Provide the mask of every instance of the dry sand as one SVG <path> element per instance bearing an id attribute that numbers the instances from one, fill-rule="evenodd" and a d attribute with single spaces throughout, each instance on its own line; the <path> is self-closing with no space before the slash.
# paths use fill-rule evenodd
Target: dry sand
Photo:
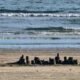
<path id="1" fill-rule="evenodd" d="M 80 67 L 78 66 L 34 66 L 36 67 L 33 66 L 29 67 L 31 66 L 27 66 L 25 67 L 0 67 L 0 80 L 80 80 Z"/>
<path id="2" fill-rule="evenodd" d="M 80 80 L 80 66 L 17 66 L 9 67 L 11 66 L 6 66 L 4 67 L 0 67 L 0 80 Z M 0 64 L 3 64 L 9 62 L 13 62 L 19 59 L 19 58 L 23 53 L 26 57 L 27 55 L 30 56 L 30 59 L 33 59 L 34 56 L 38 56 L 43 59 L 49 59 L 47 58 L 51 57 L 55 58 L 53 57 L 57 55 L 55 54 L 59 52 L 62 60 L 63 58 L 63 56 L 71 56 L 78 60 L 80 63 L 80 49 L 72 49 L 68 48 L 66 49 L 35 49 L 29 50 L 31 49 L 27 50 L 8 50 L 0 49 Z"/>

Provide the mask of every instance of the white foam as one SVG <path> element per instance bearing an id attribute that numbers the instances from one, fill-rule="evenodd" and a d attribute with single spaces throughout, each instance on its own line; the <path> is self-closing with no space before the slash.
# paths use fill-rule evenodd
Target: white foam
<path id="1" fill-rule="evenodd" d="M 44 16 L 57 17 L 80 17 L 80 14 L 78 13 L 0 13 L 0 16 L 9 16 L 9 17 L 13 16 L 17 16 L 21 17 L 19 16 L 23 17 L 28 16 L 32 16 L 37 17 Z"/>

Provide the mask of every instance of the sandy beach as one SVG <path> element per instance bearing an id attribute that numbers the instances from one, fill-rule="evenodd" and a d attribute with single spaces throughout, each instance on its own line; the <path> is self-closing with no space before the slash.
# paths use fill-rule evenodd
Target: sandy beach
<path id="1" fill-rule="evenodd" d="M 30 66 L 32 67 L 28 66 L 26 67 L 0 67 L 0 80 L 80 80 L 80 66 Z"/>
<path id="2" fill-rule="evenodd" d="M 42 59 L 48 59 L 49 57 L 54 58 L 55 57 L 57 53 L 59 53 L 62 60 L 63 60 L 64 56 L 70 57 L 74 57 L 74 59 L 78 59 L 78 62 L 80 62 L 80 49 L 76 48 L 56 48 L 52 49 L 27 49 L 21 50 L 17 49 L 13 50 L 15 49 L 0 49 L 0 63 L 3 64 L 1 63 L 6 63 L 13 62 L 18 60 L 23 53 L 24 57 L 29 56 L 30 58 L 31 61 L 36 55 L 36 57 L 40 57 Z"/>
<path id="3" fill-rule="evenodd" d="M 80 80 L 80 66 L 67 66 L 59 65 L 61 66 L 56 66 L 52 65 L 54 66 L 8 66 L 0 67 L 0 80 Z M 1 49 L 0 52 L 0 64 L 4 64 L 6 63 L 13 62 L 17 61 L 22 54 L 24 54 L 24 56 L 30 56 L 30 60 L 32 60 L 34 56 L 37 56 L 41 58 L 46 60 L 47 59 L 50 57 L 54 58 L 57 55 L 55 54 L 59 52 L 60 54 L 61 59 L 63 59 L 64 56 L 71 56 L 75 58 L 73 59 L 78 59 L 78 62 L 80 62 L 80 49 L 68 49 L 70 48 L 64 49 L 60 49 L 60 48 L 58 49 L 36 49 L 20 50 L 10 50 L 6 49 L 8 50 Z"/>

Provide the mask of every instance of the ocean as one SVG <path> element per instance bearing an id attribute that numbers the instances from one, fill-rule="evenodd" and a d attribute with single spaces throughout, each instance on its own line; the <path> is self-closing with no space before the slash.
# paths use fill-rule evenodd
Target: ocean
<path id="1" fill-rule="evenodd" d="M 40 48 L 80 48 L 80 0 L 0 0 L 0 48 L 5 49 L 3 48 L 10 49 L 23 49 Z"/>

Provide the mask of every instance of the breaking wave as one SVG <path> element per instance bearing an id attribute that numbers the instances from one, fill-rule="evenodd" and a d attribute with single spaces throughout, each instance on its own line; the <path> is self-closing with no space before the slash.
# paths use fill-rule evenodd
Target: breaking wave
<path id="1" fill-rule="evenodd" d="M 25 17 L 25 16 L 38 17 L 43 17 L 47 16 L 56 17 L 80 17 L 80 13 L 73 13 L 69 12 L 65 13 L 66 12 L 59 10 L 61 11 L 34 11 L 20 10 L 12 10 L 4 9 L 0 9 L 0 16 L 17 16 L 21 17 L 19 16 Z"/>
<path id="2" fill-rule="evenodd" d="M 24 17 L 28 16 L 35 17 L 46 17 L 44 16 L 51 17 L 80 17 L 80 14 L 78 13 L 61 13 L 63 14 L 59 13 L 14 13 L 10 12 L 12 13 L 0 13 L 0 16 L 10 16 L 8 17 L 15 16 Z"/>

